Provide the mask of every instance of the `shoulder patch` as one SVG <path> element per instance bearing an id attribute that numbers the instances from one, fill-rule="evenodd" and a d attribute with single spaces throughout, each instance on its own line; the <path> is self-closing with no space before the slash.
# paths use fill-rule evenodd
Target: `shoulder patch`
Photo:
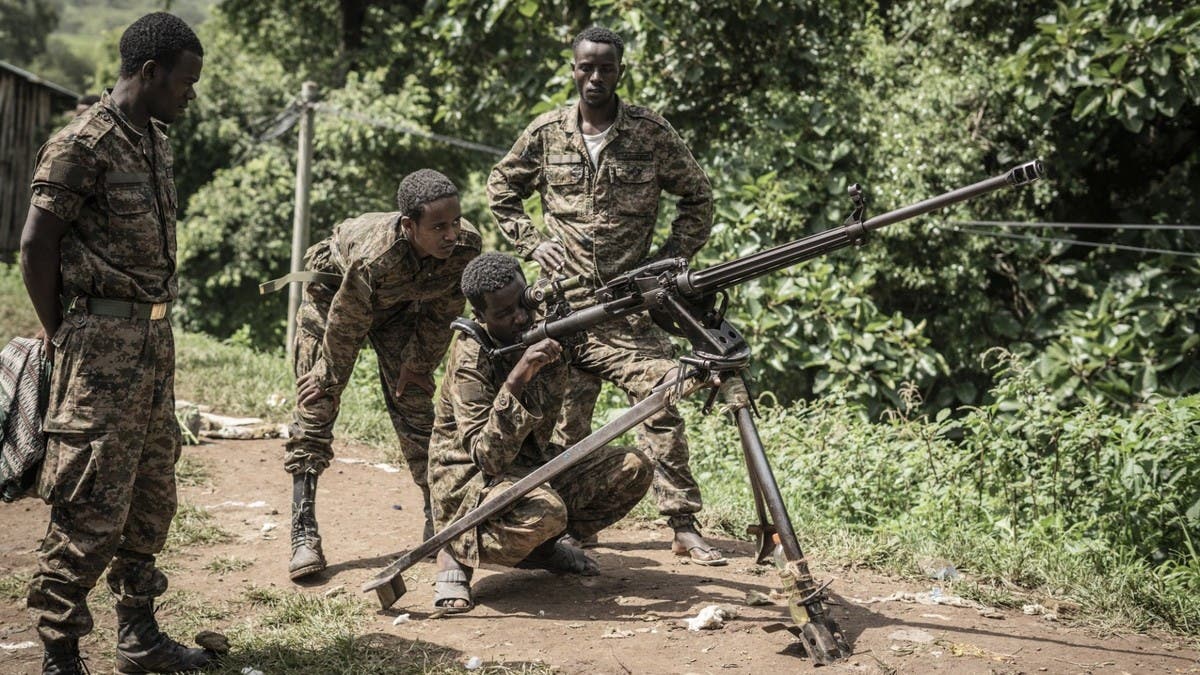
<path id="1" fill-rule="evenodd" d="M 528 134 L 533 133 L 544 127 L 561 122 L 568 110 L 573 110 L 574 106 L 566 106 L 543 113 L 535 118 L 528 126 L 525 133 Z"/>
<path id="2" fill-rule="evenodd" d="M 647 120 L 665 129 L 672 129 L 666 119 L 656 112 L 645 107 L 633 105 L 626 105 L 626 111 L 629 116 L 634 118 Z"/>
<path id="3" fill-rule="evenodd" d="M 103 106 L 95 106 L 77 118 L 80 122 L 77 128 L 74 124 L 69 125 L 63 131 L 75 127 L 73 140 L 93 150 L 103 137 L 115 128 L 116 122 L 107 112 L 103 110 Z"/>

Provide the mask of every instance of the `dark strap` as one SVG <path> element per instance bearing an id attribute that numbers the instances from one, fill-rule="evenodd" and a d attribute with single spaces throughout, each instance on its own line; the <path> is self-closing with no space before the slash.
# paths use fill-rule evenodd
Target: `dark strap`
<path id="1" fill-rule="evenodd" d="M 340 286 L 342 275 L 333 273 L 309 271 L 297 271 L 273 280 L 261 283 L 259 288 L 262 295 L 275 292 L 294 282 L 310 283 L 314 282 Z"/>
<path id="2" fill-rule="evenodd" d="M 75 309 L 82 310 L 94 315 L 122 318 L 131 318 L 149 320 L 167 318 L 171 303 L 142 303 L 100 298 L 77 297 L 66 306 L 68 310 Z"/>

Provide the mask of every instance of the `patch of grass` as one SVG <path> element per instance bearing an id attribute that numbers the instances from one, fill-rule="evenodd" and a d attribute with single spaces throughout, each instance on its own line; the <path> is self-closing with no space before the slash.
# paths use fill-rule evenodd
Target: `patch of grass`
<path id="1" fill-rule="evenodd" d="M 33 336 L 40 328 L 40 324 L 26 293 L 17 264 L 0 263 L 0 340 L 5 344 L 15 336 Z"/>
<path id="2" fill-rule="evenodd" d="M 251 619 L 248 623 L 231 627 L 228 632 L 233 648 L 221 672 L 237 673 L 247 666 L 266 672 L 311 673 L 349 672 L 371 674 L 378 673 L 425 674 L 438 675 L 463 672 L 464 655 L 456 650 L 428 642 L 414 641 L 383 633 L 361 634 L 374 611 L 365 601 L 345 595 L 328 598 L 316 595 L 260 587 L 245 591 L 242 601 L 250 607 Z M 542 664 L 486 664 L 476 672 L 493 674 L 510 673 L 548 674 L 553 671 Z"/>
<path id="3" fill-rule="evenodd" d="M 221 575 L 244 570 L 253 565 L 254 561 L 242 558 L 231 556 L 218 556 L 205 565 L 205 569 L 213 573 Z"/>
<path id="4" fill-rule="evenodd" d="M 203 460 L 185 451 L 175 465 L 176 481 L 178 486 L 193 487 L 202 487 L 211 485 L 211 473 Z"/>
<path id="5" fill-rule="evenodd" d="M 32 573 L 24 571 L 18 571 L 6 575 L 0 576 L 0 597 L 10 602 L 15 602 L 24 598 L 28 595 L 29 587 Z"/>
<path id="6" fill-rule="evenodd" d="M 213 516 L 202 507 L 184 503 L 180 504 L 172 524 L 166 545 L 165 550 L 174 553 L 191 546 L 219 544 L 232 540 L 232 535 L 213 522 Z"/>

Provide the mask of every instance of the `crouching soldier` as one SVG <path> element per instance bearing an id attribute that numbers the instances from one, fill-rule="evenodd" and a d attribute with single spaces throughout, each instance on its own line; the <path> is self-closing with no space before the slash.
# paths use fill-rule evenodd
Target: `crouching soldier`
<path id="1" fill-rule="evenodd" d="M 558 343 L 548 338 L 517 355 L 493 359 L 472 339 L 459 339 L 453 344 L 439 400 L 429 455 L 430 486 L 434 516 L 440 529 L 469 511 L 490 495 L 504 490 L 564 450 L 551 440 L 569 375 Z M 483 563 L 592 575 L 599 573 L 596 562 L 583 551 L 560 539 L 564 532 L 581 541 L 622 518 L 637 504 L 652 483 L 653 465 L 638 449 L 604 447 L 475 529 L 457 538 L 439 553 L 434 606 L 450 612 L 465 612 L 475 605 L 469 588 L 473 568 Z M 511 345 L 532 325 L 533 315 L 520 302 L 527 283 L 516 259 L 501 253 L 485 253 L 470 263 L 463 272 L 462 289 L 489 336 L 498 345 Z"/>
<path id="2" fill-rule="evenodd" d="M 441 172 L 425 169 L 408 174 L 400 183 L 397 195 L 398 213 L 368 213 L 339 223 L 330 237 L 310 247 L 306 254 L 306 290 L 298 315 L 292 363 L 297 381 L 297 401 L 290 437 L 286 444 L 285 470 L 293 476 L 292 530 L 289 575 L 293 580 L 321 572 L 326 566 L 315 515 L 316 480 L 332 460 L 332 429 L 339 410 L 340 397 L 350 377 L 363 340 L 368 339 L 375 350 L 387 409 L 414 482 L 425 494 L 426 538 L 432 535 L 426 474 L 426 455 L 433 415 L 434 371 L 442 359 L 452 334 L 448 324 L 465 308 L 459 280 L 465 264 L 480 253 L 480 234 L 462 218 L 457 188 Z"/>

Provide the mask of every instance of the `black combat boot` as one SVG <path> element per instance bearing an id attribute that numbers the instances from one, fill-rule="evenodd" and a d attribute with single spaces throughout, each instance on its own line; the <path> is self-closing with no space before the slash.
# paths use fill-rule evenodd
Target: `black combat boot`
<path id="1" fill-rule="evenodd" d="M 155 618 L 153 605 L 126 606 L 118 603 L 116 610 L 118 621 L 116 671 L 123 674 L 142 673 L 168 673 L 198 671 L 216 663 L 216 654 L 204 649 L 187 647 L 173 640 L 161 632 Z"/>
<path id="2" fill-rule="evenodd" d="M 305 472 L 293 475 L 292 528 L 291 536 L 292 556 L 289 565 L 289 577 L 294 581 L 320 572 L 326 568 L 326 563 L 323 553 L 315 513 L 315 502 L 317 474 Z"/>
<path id="3" fill-rule="evenodd" d="M 88 675 L 89 671 L 79 651 L 77 640 L 67 640 L 59 642 L 45 644 L 42 671 L 43 675 Z"/>

